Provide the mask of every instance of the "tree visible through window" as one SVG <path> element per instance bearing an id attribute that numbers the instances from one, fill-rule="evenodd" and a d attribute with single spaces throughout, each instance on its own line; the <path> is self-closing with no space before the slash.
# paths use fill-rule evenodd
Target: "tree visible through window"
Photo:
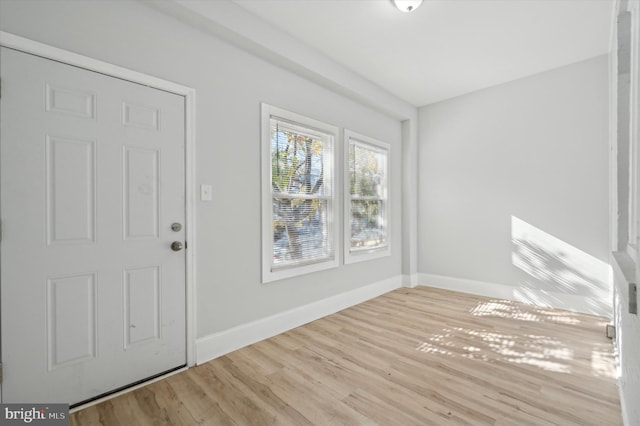
<path id="1" fill-rule="evenodd" d="M 347 260 L 357 260 L 357 256 L 348 256 L 353 255 L 378 253 L 388 248 L 388 178 L 387 174 L 388 152 L 388 145 L 347 131 L 348 139 L 348 166 L 349 192 L 347 201 L 349 207 L 347 219 L 349 224 L 350 236 L 347 247 Z"/>
<path id="2" fill-rule="evenodd" d="M 331 234 L 332 162 L 332 140 L 330 136 L 281 119 L 270 118 L 271 166 L 271 189 L 273 210 L 272 229 L 272 268 L 284 267 L 322 261 L 334 258 L 333 241 Z"/>

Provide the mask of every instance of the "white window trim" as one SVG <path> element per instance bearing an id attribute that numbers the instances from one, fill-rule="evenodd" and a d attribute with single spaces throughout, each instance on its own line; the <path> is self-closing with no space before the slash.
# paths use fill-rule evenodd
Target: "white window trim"
<path id="1" fill-rule="evenodd" d="M 391 145 L 370 137 L 345 129 L 344 132 L 344 172 L 343 170 L 344 182 L 343 188 L 344 196 L 344 219 L 343 217 L 344 231 L 343 247 L 344 253 L 344 263 L 348 264 L 382 258 L 391 255 L 391 217 L 390 200 L 391 178 L 390 174 L 391 166 Z M 350 244 L 351 230 L 351 197 L 349 165 L 349 154 L 350 144 L 352 140 L 361 144 L 370 145 L 376 148 L 387 150 L 386 179 L 386 200 L 385 204 L 386 232 L 386 236 L 387 244 L 383 247 L 374 248 L 369 250 L 360 250 L 352 253 Z"/>
<path id="2" fill-rule="evenodd" d="M 262 282 L 266 283 L 333 268 L 338 267 L 340 263 L 341 252 L 340 235 L 340 221 L 341 197 L 338 196 L 340 186 L 338 169 L 339 131 L 338 127 L 292 112 L 267 104 L 261 103 L 261 178 L 262 198 L 261 202 L 262 244 Z M 273 245 L 273 214 L 271 172 L 271 145 L 270 118 L 277 118 L 330 135 L 332 137 L 333 173 L 332 179 L 333 185 L 331 196 L 327 197 L 331 204 L 331 228 L 329 237 L 333 246 L 333 258 L 313 263 L 279 269 L 272 269 Z"/>
<path id="3" fill-rule="evenodd" d="M 640 149 L 639 139 L 640 135 L 638 113 L 640 109 L 640 43 L 638 39 L 640 35 L 640 2 L 635 1 L 627 3 L 627 10 L 631 13 L 630 56 L 630 75 L 629 124 L 629 141 L 630 145 L 629 152 L 630 159 L 629 216 L 629 238 L 627 252 L 636 260 L 638 256 L 638 245 L 640 237 Z"/>

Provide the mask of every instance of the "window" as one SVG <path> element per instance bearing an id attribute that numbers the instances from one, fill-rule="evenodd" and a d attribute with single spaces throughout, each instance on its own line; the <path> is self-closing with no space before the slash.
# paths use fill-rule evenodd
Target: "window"
<path id="1" fill-rule="evenodd" d="M 371 138 L 345 130 L 346 149 L 345 210 L 345 226 L 347 237 L 345 241 L 345 264 L 390 255 L 388 222 L 389 224 L 388 181 L 389 145 Z"/>
<path id="2" fill-rule="evenodd" d="M 339 208 L 335 195 L 334 151 L 337 128 L 324 123 L 268 105 L 262 104 L 262 186 L 263 190 L 262 219 L 263 283 L 338 266 L 339 253 L 335 244 L 338 227 L 334 220 L 335 212 Z"/>

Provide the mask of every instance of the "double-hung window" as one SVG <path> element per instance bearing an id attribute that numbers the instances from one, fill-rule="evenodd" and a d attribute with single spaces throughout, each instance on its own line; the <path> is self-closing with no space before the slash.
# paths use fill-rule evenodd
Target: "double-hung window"
<path id="1" fill-rule="evenodd" d="M 336 245 L 338 228 L 335 218 L 338 207 L 335 190 L 334 146 L 338 130 L 333 126 L 284 110 L 263 103 L 262 110 L 262 262 L 263 283 L 338 266 L 339 253 Z"/>
<path id="2" fill-rule="evenodd" d="M 345 161 L 346 165 L 345 188 L 345 264 L 389 255 L 389 174 L 388 170 L 390 148 L 388 144 L 376 140 L 345 129 Z"/>

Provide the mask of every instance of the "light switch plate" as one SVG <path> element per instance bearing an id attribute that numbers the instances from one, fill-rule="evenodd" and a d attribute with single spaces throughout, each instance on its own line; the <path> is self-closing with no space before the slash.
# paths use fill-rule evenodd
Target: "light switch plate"
<path id="1" fill-rule="evenodd" d="M 200 188 L 200 197 L 201 201 L 212 201 L 213 197 L 212 190 L 212 185 L 202 184 Z"/>

